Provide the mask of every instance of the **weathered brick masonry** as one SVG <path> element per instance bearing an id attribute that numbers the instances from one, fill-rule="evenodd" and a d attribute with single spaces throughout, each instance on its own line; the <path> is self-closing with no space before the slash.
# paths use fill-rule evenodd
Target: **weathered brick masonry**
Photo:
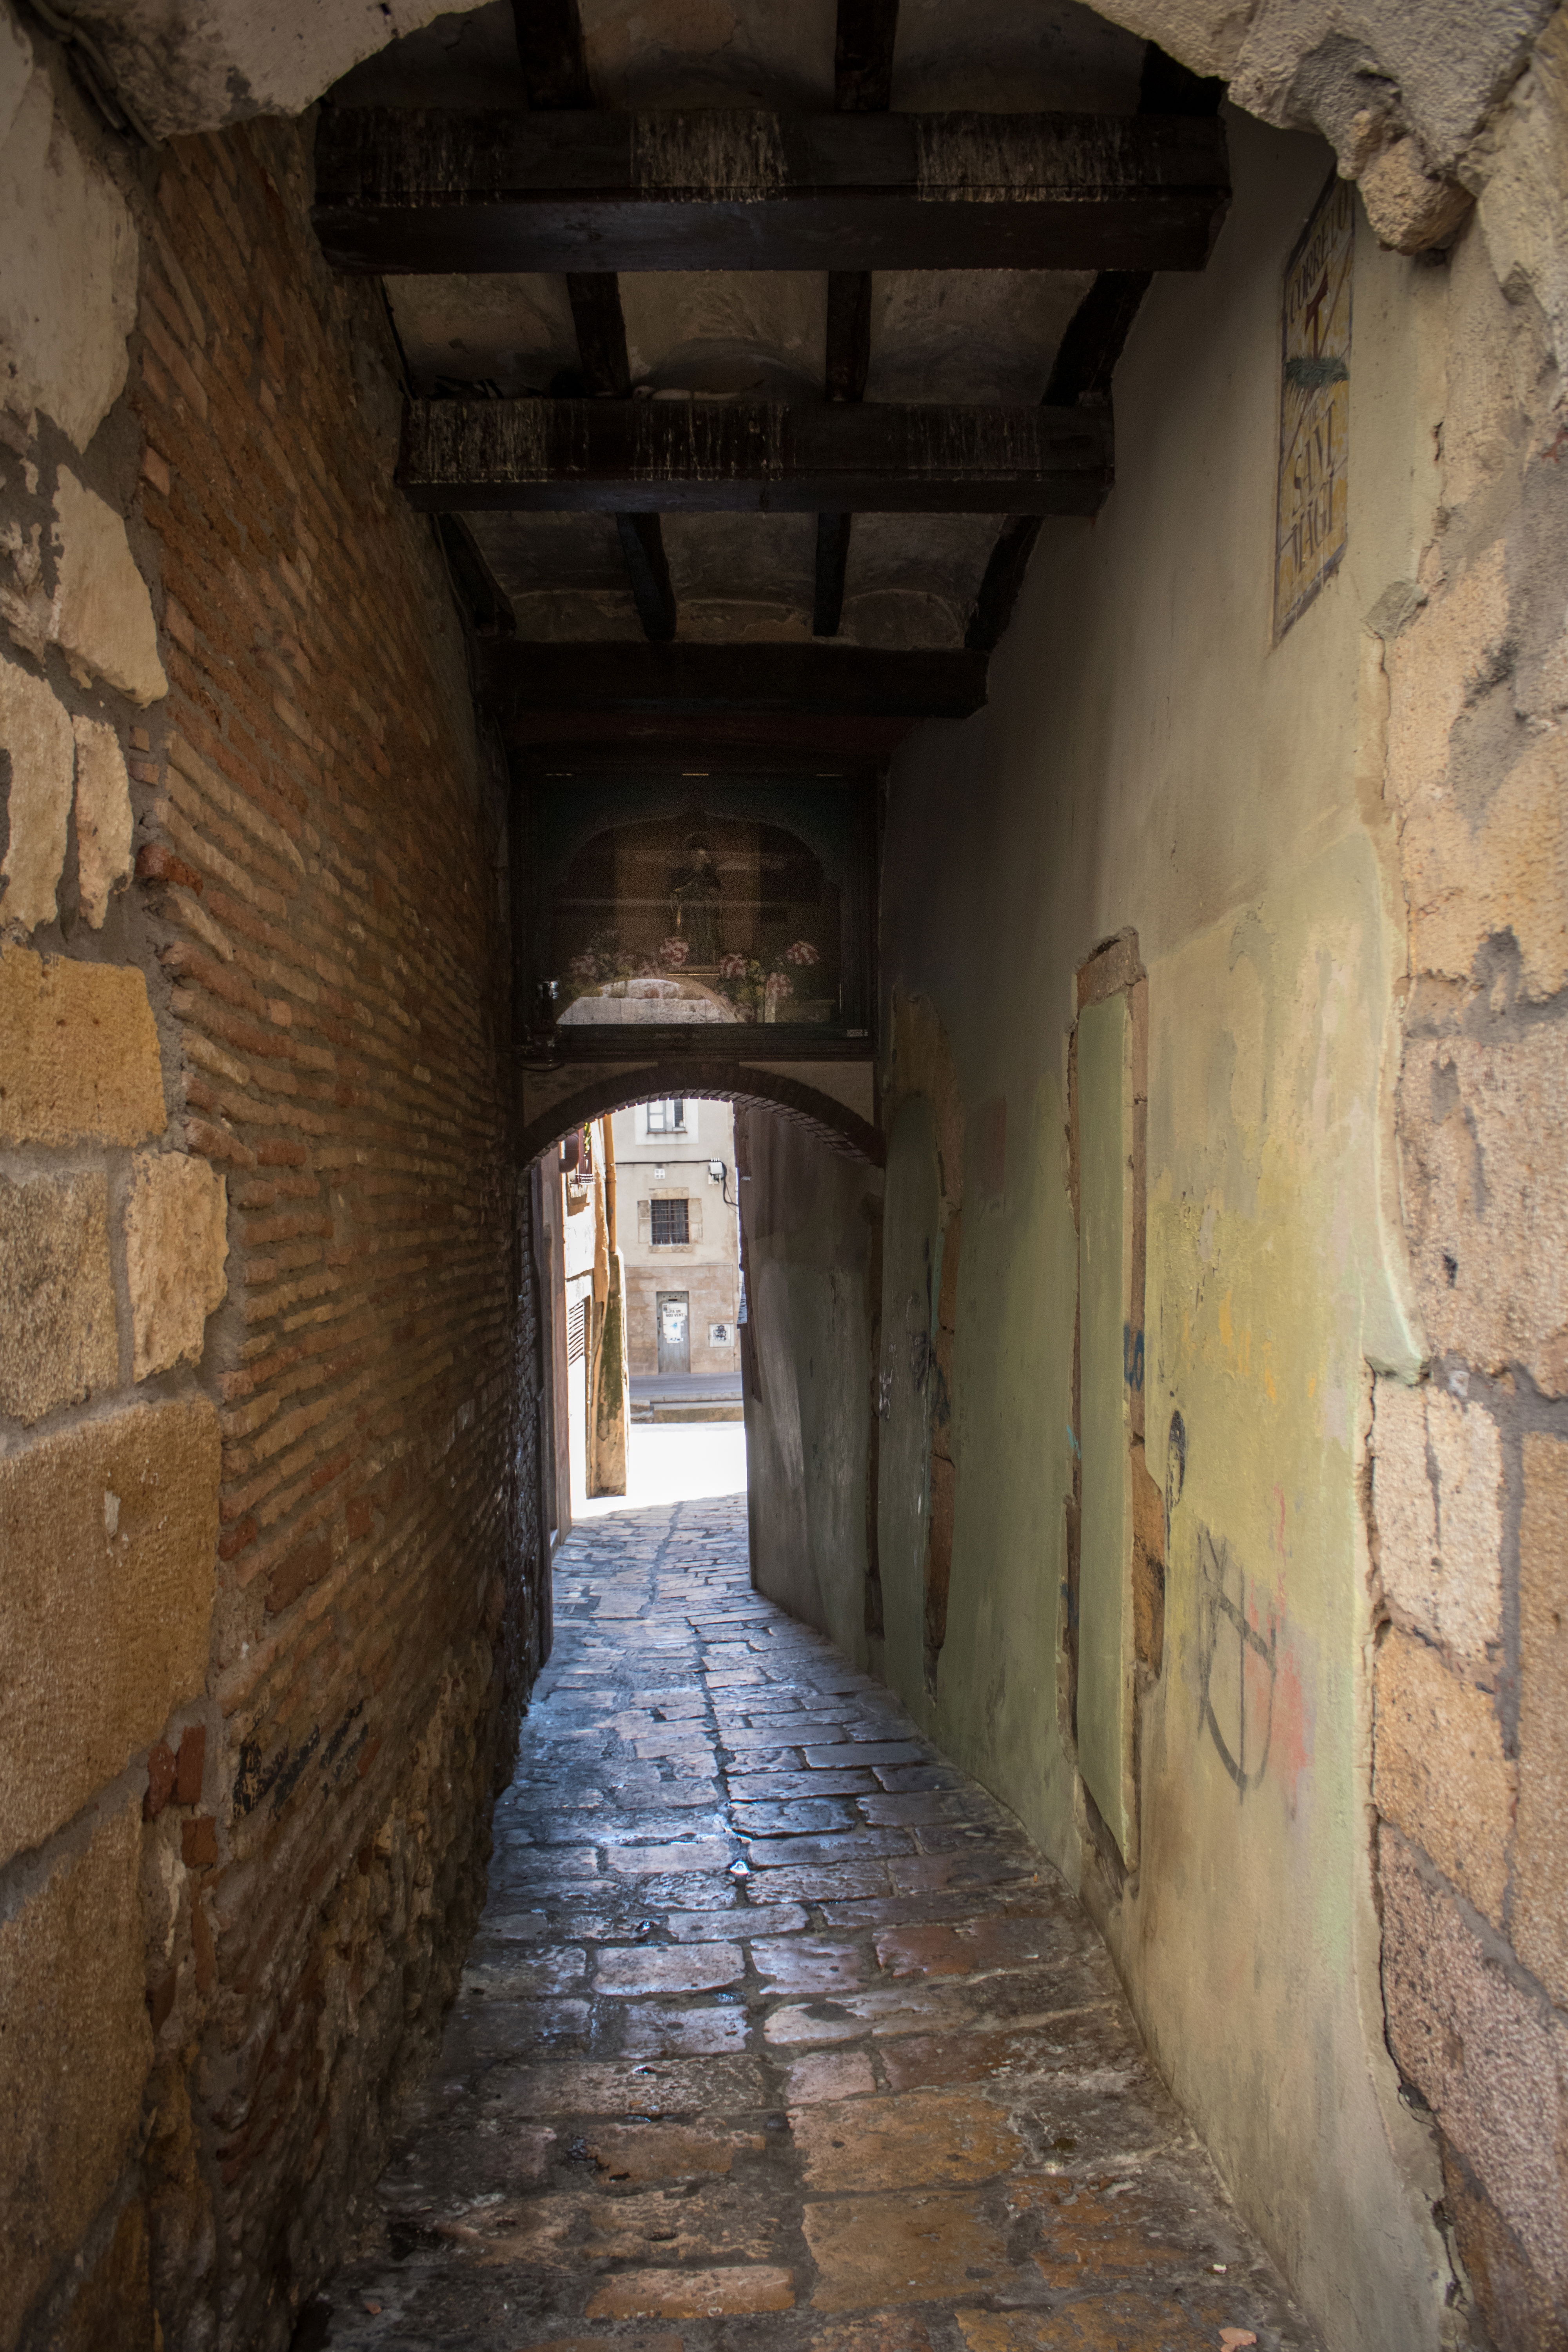
<path id="1" fill-rule="evenodd" d="M 79 745 L 64 876 L 28 911 L 23 734 L 13 726 L 0 1109 L 5 1251 L 20 1338 L 0 1351 L 0 1495 L 10 1584 L 0 1807 L 0 2071 L 10 2113 L 0 2344 L 280 2347 L 383 2155 L 395 2103 L 427 2061 L 482 1894 L 489 1804 L 542 1646 L 535 1324 L 528 1181 L 515 1172 L 504 1065 L 508 1019 L 504 803 L 493 759 L 476 734 L 464 640 L 434 538 L 393 490 L 397 360 L 374 294 L 333 282 L 308 229 L 307 139 L 295 125 L 260 124 L 165 148 L 137 185 L 122 155 L 108 157 L 140 231 L 141 272 L 128 388 L 80 459 L 40 417 L 26 499 L 66 520 L 41 539 L 45 598 L 77 545 L 57 476 L 68 462 L 119 516 L 152 594 L 166 686 L 128 697 L 99 653 L 85 670 L 50 623 L 4 664 L 7 693 L 98 723 L 129 756 L 133 830 L 96 929 L 80 919 L 93 882 L 89 762 Z"/>
<path id="2" fill-rule="evenodd" d="M 373 297 L 330 281 L 306 225 L 303 142 L 293 129 L 222 136 L 177 147 L 161 173 L 146 253 L 137 408 L 146 432 L 142 511 L 159 542 L 170 687 L 163 784 L 139 865 L 169 934 L 159 953 L 183 1035 L 187 1145 L 226 1171 L 235 1213 L 230 1293 L 213 1352 L 225 1447 L 212 1696 L 223 1727 L 211 1871 L 198 1884 L 212 1941 L 202 2103 L 227 2252 L 225 2304 L 237 2341 L 267 2339 L 264 2306 L 326 2261 L 342 2192 L 377 2156 L 391 2101 L 423 2059 L 479 1897 L 487 1790 L 510 1728 L 494 1666 L 508 1574 L 539 1559 L 510 1327 L 527 1265 L 499 1077 L 505 1016 L 497 793 L 474 733 L 463 646 L 429 535 L 389 486 L 397 408 Z M 190 2033 L 165 1979 L 175 2047 Z"/>

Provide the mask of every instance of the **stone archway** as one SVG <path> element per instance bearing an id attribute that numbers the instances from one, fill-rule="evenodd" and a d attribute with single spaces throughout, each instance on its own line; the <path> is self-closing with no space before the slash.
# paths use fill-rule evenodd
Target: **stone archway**
<path id="1" fill-rule="evenodd" d="M 721 1060 L 700 1060 L 684 1056 L 627 1069 L 624 1065 L 602 1075 L 584 1068 L 581 1085 L 553 1099 L 526 1120 L 520 1139 L 520 1157 L 526 1166 L 538 1159 L 574 1127 L 660 1096 L 728 1100 L 739 1106 L 761 1105 L 806 1128 L 839 1154 L 876 1167 L 882 1164 L 885 1146 L 879 1129 L 846 1104 L 824 1091 L 782 1073 Z"/>

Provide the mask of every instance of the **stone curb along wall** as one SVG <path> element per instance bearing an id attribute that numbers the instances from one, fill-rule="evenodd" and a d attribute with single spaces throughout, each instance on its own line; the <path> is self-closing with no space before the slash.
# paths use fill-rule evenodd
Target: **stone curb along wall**
<path id="1" fill-rule="evenodd" d="M 502 799 L 473 719 L 463 636 L 431 536 L 391 490 L 396 362 L 373 297 L 332 282 L 310 237 L 302 128 L 267 122 L 144 153 L 101 132 L 49 47 L 0 7 L 0 2347 L 282 2347 L 385 2150 L 392 2110 L 429 2058 L 482 1892 L 489 1806 L 540 1649 L 534 1321 L 528 1192 L 515 1178 L 501 1071 L 508 1013 Z"/>

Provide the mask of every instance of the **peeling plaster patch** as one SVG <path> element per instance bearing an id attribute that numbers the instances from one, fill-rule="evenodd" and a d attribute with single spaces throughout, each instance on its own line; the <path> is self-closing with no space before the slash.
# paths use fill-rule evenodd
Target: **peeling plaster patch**
<path id="1" fill-rule="evenodd" d="M 56 110 L 48 77 L 40 70 L 31 75 L 0 152 L 0 400 L 31 427 L 33 413 L 41 408 L 83 449 L 124 385 L 128 365 L 126 341 L 135 319 L 138 237 L 125 202 L 105 171 L 82 151 Z M 7 101 L 0 75 L 0 121 Z"/>
<path id="2" fill-rule="evenodd" d="M 102 927 L 111 892 L 130 876 L 133 822 L 126 766 L 119 739 L 112 726 L 79 715 L 72 719 L 77 758 L 76 798 L 79 894 L 83 912 L 91 929 Z"/>
<path id="3" fill-rule="evenodd" d="M 360 60 L 443 13 L 447 0 L 276 0 L 260 8 L 251 0 L 93 0 L 90 26 L 133 104 L 154 134 L 162 136 L 213 128 L 263 113 L 298 114 Z"/>
<path id="4" fill-rule="evenodd" d="M 9 835 L 1 877 L 5 885 L 0 902 L 0 921 L 28 930 L 56 919 L 58 886 L 67 848 L 74 751 L 70 719 L 47 685 L 13 662 L 0 660 L 0 745 L 10 756 L 10 784 L 7 803 Z"/>
<path id="5" fill-rule="evenodd" d="M 132 557 L 123 520 L 100 497 L 84 487 L 68 468 L 60 468 L 55 501 L 60 548 L 52 634 L 65 652 L 79 682 L 88 683 L 82 670 L 95 674 L 144 707 L 166 695 L 169 684 L 158 656 L 156 628 L 149 593 Z"/>

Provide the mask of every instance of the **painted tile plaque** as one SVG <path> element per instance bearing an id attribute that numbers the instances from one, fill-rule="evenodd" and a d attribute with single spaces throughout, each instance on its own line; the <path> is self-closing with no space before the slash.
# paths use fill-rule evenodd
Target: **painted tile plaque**
<path id="1" fill-rule="evenodd" d="M 1277 642 L 1314 599 L 1343 557 L 1348 530 L 1348 432 L 1354 213 L 1354 188 L 1336 176 L 1325 190 L 1286 268 L 1282 309 L 1283 349 L 1274 601 L 1274 635 Z"/>

